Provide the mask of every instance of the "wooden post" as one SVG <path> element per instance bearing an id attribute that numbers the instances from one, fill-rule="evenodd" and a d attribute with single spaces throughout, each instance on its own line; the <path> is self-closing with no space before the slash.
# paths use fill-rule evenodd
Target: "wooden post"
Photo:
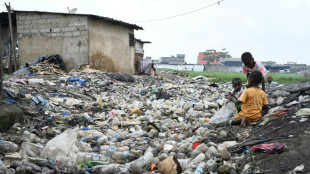
<path id="1" fill-rule="evenodd" d="M 15 51 L 16 47 L 15 43 L 14 32 L 12 23 L 11 10 L 10 2 L 8 6 L 5 2 L 5 4 L 7 8 L 8 13 L 9 23 L 11 38 L 12 45 L 13 55 L 12 55 L 14 59 L 13 58 L 14 62 L 14 71 L 18 70 L 17 69 L 16 56 L 16 55 Z M 9 72 L 12 73 L 12 72 L 13 71 Z"/>
<path id="2" fill-rule="evenodd" d="M 1 39 L 1 27 L 2 29 L 1 22 L 1 18 L 0 21 L 0 45 L 2 48 L 0 48 L 0 52 L 1 50 L 0 55 L 0 105 L 2 104 L 3 100 L 3 76 L 2 72 L 3 74 L 2 59 L 3 61 L 2 55 L 3 57 L 2 53 L 2 49 L 3 49 Z"/>

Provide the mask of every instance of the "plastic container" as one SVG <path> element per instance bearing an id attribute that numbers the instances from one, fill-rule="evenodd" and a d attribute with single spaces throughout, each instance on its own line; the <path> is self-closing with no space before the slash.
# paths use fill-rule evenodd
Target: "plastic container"
<path id="1" fill-rule="evenodd" d="M 206 162 L 200 162 L 194 172 L 194 174 L 203 174 L 205 170 L 205 168 L 207 164 Z"/>
<path id="2" fill-rule="evenodd" d="M 132 154 L 128 152 L 117 152 L 115 151 L 113 152 L 111 157 L 115 160 L 130 160 L 130 161 L 136 158 L 137 157 Z"/>
<path id="3" fill-rule="evenodd" d="M 217 149 L 220 154 L 222 159 L 225 160 L 229 160 L 230 159 L 230 155 L 228 151 L 227 150 L 226 146 L 222 144 L 219 144 L 217 148 Z"/>
<path id="4" fill-rule="evenodd" d="M 68 161 L 67 165 L 69 172 L 73 173 L 77 173 L 78 169 L 78 167 L 75 161 L 73 160 L 69 160 L 71 161 Z"/>
<path id="5" fill-rule="evenodd" d="M 18 145 L 12 142 L 8 141 L 0 140 L 0 151 L 6 152 L 10 152 L 12 153 L 17 151 L 18 147 Z"/>
<path id="6" fill-rule="evenodd" d="M 10 168 L 6 170 L 6 174 L 15 174 L 16 171 L 14 170 L 16 169 Z"/>
<path id="7" fill-rule="evenodd" d="M 107 143 L 109 141 L 109 137 L 108 136 L 104 136 L 97 139 L 97 145 L 99 145 Z"/>
<path id="8" fill-rule="evenodd" d="M 0 164 L 0 172 L 4 173 L 5 174 L 7 169 L 7 168 L 4 164 Z M 1 162 L 2 162 L 2 161 L 1 160 Z"/>
<path id="9" fill-rule="evenodd" d="M 205 158 L 205 154 L 202 153 L 200 154 L 195 158 L 192 160 L 193 164 L 196 165 L 203 161 Z"/>
<path id="10" fill-rule="evenodd" d="M 217 168 L 217 163 L 212 159 L 211 159 L 207 161 L 207 167 L 209 171 L 216 172 Z"/>

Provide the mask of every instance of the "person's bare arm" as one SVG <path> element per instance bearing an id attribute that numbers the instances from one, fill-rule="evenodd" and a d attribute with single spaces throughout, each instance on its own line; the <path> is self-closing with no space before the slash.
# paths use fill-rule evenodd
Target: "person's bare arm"
<path id="1" fill-rule="evenodd" d="M 262 83 L 262 89 L 265 93 L 265 81 L 263 76 Z"/>
<path id="2" fill-rule="evenodd" d="M 232 100 L 235 104 L 239 104 L 242 103 L 242 102 L 235 98 L 237 97 L 233 96 L 231 98 L 231 102 Z"/>

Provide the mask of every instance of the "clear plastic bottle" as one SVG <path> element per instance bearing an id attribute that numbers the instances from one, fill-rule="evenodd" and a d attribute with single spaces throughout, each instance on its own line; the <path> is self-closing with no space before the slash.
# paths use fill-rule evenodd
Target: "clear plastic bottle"
<path id="1" fill-rule="evenodd" d="M 99 145 L 104 144 L 108 142 L 109 138 L 108 136 L 104 136 L 97 139 L 97 145 Z"/>
<path id="2" fill-rule="evenodd" d="M 204 153 L 200 153 L 197 157 L 192 160 L 193 164 L 196 165 L 203 161 L 205 158 L 205 154 Z"/>
<path id="3" fill-rule="evenodd" d="M 68 160 L 67 166 L 70 173 L 77 173 L 78 169 L 78 166 L 74 160 L 70 160 L 69 162 Z"/>
<path id="4" fill-rule="evenodd" d="M 7 169 L 7 168 L 4 164 L 0 164 L 0 172 L 3 172 L 5 174 Z M 1 160 L 1 162 L 2 162 L 2 161 Z"/>
<path id="5" fill-rule="evenodd" d="M 200 162 L 194 172 L 194 174 L 203 174 L 207 163 L 205 162 Z"/>
<path id="6" fill-rule="evenodd" d="M 136 158 L 136 156 L 128 152 L 117 152 L 115 151 L 113 152 L 111 157 L 115 160 L 130 160 L 130 161 Z"/>
<path id="7" fill-rule="evenodd" d="M 16 172 L 14 168 L 10 168 L 6 170 L 6 174 L 15 174 L 15 172 Z"/>
<path id="8" fill-rule="evenodd" d="M 18 145 L 12 142 L 3 140 L 0 139 L 0 151 L 7 152 L 12 152 L 12 153 L 17 151 L 18 147 Z"/>
<path id="9" fill-rule="evenodd" d="M 26 174 L 27 172 L 24 166 L 18 166 L 16 169 L 16 173 L 21 174 Z"/>
<path id="10" fill-rule="evenodd" d="M 215 172 L 217 169 L 217 163 L 212 159 L 211 159 L 207 161 L 207 167 L 209 171 Z"/>
<path id="11" fill-rule="evenodd" d="M 221 156 L 223 160 L 229 160 L 230 159 L 230 155 L 228 151 L 227 150 L 226 146 L 222 144 L 219 144 L 217 148 L 217 149 Z"/>
<path id="12" fill-rule="evenodd" d="M 80 152 L 78 153 L 77 154 L 76 160 L 77 164 L 81 164 L 87 161 L 85 159 L 86 153 L 84 152 Z"/>

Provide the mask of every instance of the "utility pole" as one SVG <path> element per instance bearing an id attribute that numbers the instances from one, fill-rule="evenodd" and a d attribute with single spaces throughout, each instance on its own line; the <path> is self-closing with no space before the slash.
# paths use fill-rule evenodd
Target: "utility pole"
<path id="1" fill-rule="evenodd" d="M 17 69 L 16 56 L 15 50 L 16 46 L 15 43 L 14 32 L 12 23 L 11 10 L 10 2 L 8 6 L 5 2 L 5 4 L 7 8 L 9 21 L 9 25 L 11 37 L 12 46 L 13 54 L 12 56 L 14 57 L 14 71 L 18 70 Z M 12 68 L 9 69 L 11 70 L 10 73 L 12 73 Z"/>
<path id="2" fill-rule="evenodd" d="M 0 47 L 1 45 L 0 52 L 1 50 L 0 55 L 0 105 L 2 104 L 3 100 L 3 74 L 2 59 L 3 61 L 2 56 L 2 48 L 3 50 L 1 39 L 1 22 L 2 22 L 0 18 Z"/>

